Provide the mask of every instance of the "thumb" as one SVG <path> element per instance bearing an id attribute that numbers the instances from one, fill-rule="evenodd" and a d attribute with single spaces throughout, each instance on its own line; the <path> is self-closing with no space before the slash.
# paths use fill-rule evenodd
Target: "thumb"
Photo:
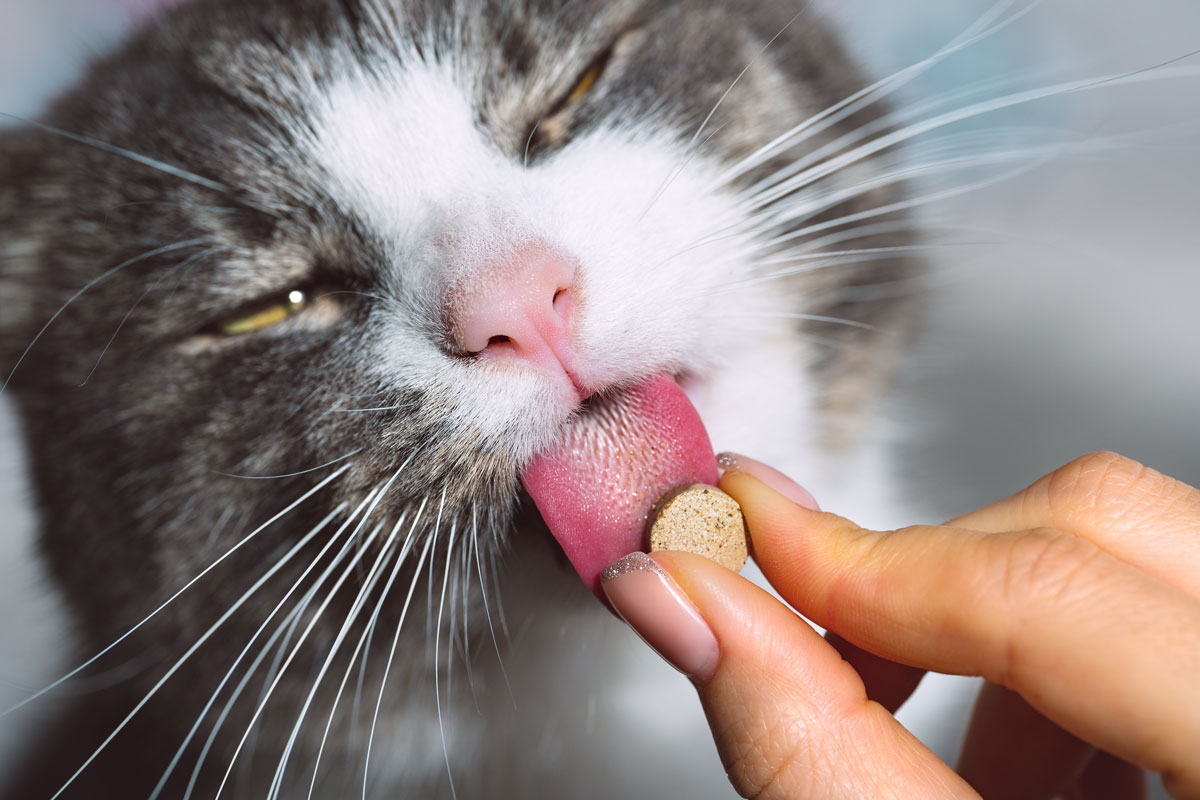
<path id="1" fill-rule="evenodd" d="M 761 588 L 709 560 L 689 554 L 660 552 L 651 556 L 634 552 L 605 571 L 604 588 L 613 607 L 653 648 L 695 682 L 729 779 L 741 796 L 756 798 L 856 798 L 901 797 L 944 798 L 978 797 L 967 785 L 877 703 L 868 700 L 862 680 L 826 641 L 797 615 Z"/>

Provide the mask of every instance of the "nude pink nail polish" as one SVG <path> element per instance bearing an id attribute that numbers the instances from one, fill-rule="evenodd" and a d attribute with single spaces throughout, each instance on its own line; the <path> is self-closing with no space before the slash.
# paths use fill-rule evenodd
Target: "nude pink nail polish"
<path id="1" fill-rule="evenodd" d="M 819 505 L 810 493 L 779 471 L 759 461 L 737 453 L 726 452 L 718 455 L 717 460 L 720 467 L 724 472 L 735 471 L 746 472 L 793 502 L 811 510 L 820 511 Z"/>
<path id="2" fill-rule="evenodd" d="M 609 565 L 602 574 L 602 586 L 610 602 L 619 615 L 639 634 L 644 641 L 667 661 L 694 680 L 702 682 L 711 677 L 719 660 L 719 644 L 711 629 L 695 607 L 665 571 L 645 553 L 635 552 Z"/>

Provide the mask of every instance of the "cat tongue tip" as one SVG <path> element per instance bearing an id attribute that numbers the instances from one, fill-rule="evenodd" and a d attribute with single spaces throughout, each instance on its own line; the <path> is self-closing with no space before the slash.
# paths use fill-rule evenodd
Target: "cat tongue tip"
<path id="1" fill-rule="evenodd" d="M 657 499 L 676 486 L 692 482 L 716 483 L 717 467 L 710 440 L 696 410 L 676 382 L 666 375 L 658 375 L 619 393 L 595 398 L 588 412 L 573 420 L 554 447 L 536 457 L 521 475 L 524 484 L 550 530 L 583 581 L 601 599 L 600 576 L 605 566 L 631 552 L 645 549 L 646 518 Z"/>

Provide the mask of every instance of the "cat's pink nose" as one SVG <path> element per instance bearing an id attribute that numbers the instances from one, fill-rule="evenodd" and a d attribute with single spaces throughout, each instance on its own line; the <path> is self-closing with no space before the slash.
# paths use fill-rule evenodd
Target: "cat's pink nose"
<path id="1" fill-rule="evenodd" d="M 566 375 L 573 384 L 571 330 L 576 301 L 572 289 L 576 270 L 562 255 L 541 247 L 523 249 L 504 259 L 487 264 L 459 280 L 452 291 L 449 333 L 460 350 L 486 358 L 519 360 L 549 372 Z"/>

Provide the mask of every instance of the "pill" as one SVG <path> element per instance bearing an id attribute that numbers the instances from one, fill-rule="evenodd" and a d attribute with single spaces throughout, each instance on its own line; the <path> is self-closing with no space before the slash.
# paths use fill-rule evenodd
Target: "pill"
<path id="1" fill-rule="evenodd" d="M 666 550 L 685 551 L 704 556 L 736 572 L 741 570 L 748 557 L 745 521 L 741 509 L 733 498 L 714 487 L 697 483 L 681 487 L 665 495 L 652 511 L 649 532 L 649 547 L 651 551 Z"/>

